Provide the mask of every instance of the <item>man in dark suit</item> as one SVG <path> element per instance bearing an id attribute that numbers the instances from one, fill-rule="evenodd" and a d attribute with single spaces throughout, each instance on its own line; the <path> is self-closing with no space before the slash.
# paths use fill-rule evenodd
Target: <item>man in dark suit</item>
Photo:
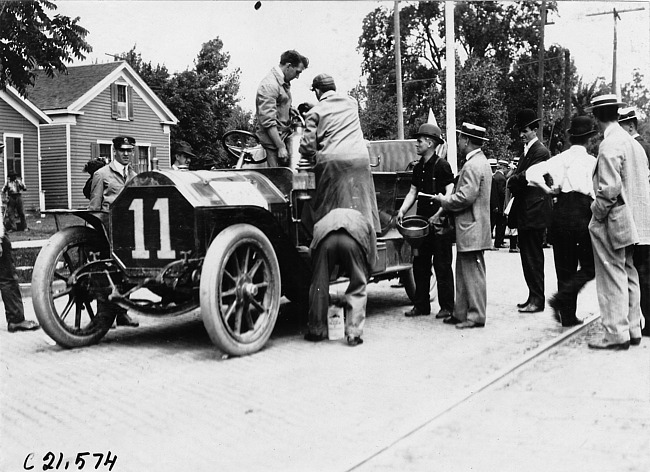
<path id="1" fill-rule="evenodd" d="M 504 214 L 504 208 L 506 184 L 505 169 L 507 169 L 509 163 L 505 160 L 498 160 L 497 167 L 493 175 L 492 182 L 492 186 L 490 196 L 490 213 L 491 231 L 495 230 L 494 249 L 503 248 L 505 234 L 506 222 L 506 217 Z"/>
<path id="2" fill-rule="evenodd" d="M 539 141 L 536 134 L 539 127 L 539 119 L 534 111 L 530 109 L 524 109 L 517 113 L 514 128 L 518 130 L 521 139 L 524 144 L 524 152 L 513 175 L 508 179 L 507 186 L 511 190 L 514 200 L 510 215 L 514 218 L 510 226 L 518 228 L 518 242 L 522 264 L 523 272 L 529 291 L 526 301 L 517 305 L 520 312 L 527 313 L 540 312 L 544 310 L 545 299 L 544 292 L 544 258 L 543 247 L 545 230 L 550 221 L 551 213 L 551 199 L 541 188 L 534 186 L 529 186 L 526 177 L 526 170 L 531 166 L 549 159 L 550 154 L 546 147 Z"/>
<path id="3" fill-rule="evenodd" d="M 639 276 L 639 280 L 641 297 L 641 307 L 642 313 L 645 319 L 645 326 L 642 332 L 644 336 L 650 336 L 650 245 L 641 243 L 636 246 L 634 251 L 633 260 Z M 630 134 L 643 148 L 647 157 L 650 167 L 650 144 L 641 137 L 638 132 L 638 118 L 634 107 L 623 108 L 618 110 L 618 121 L 622 128 Z"/>

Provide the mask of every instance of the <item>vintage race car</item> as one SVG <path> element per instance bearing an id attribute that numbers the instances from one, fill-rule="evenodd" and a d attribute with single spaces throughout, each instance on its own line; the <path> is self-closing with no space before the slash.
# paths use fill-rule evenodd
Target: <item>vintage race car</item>
<path id="1" fill-rule="evenodd" d="M 59 345 L 70 349 L 97 343 L 109 330 L 113 320 L 98 319 L 97 302 L 111 301 L 137 315 L 168 317 L 199 310 L 212 342 L 228 355 L 246 355 L 260 350 L 272 333 L 283 297 L 306 308 L 310 281 L 309 234 L 301 220 L 301 209 L 312 191 L 295 187 L 297 169 L 273 168 L 186 171 L 156 170 L 142 173 L 128 183 L 111 206 L 109 213 L 80 210 L 51 210 L 54 214 L 71 213 L 84 220 L 80 225 L 64 228 L 53 236 L 39 254 L 33 270 L 32 295 L 36 315 L 44 330 Z M 396 171 L 373 172 L 383 232 L 378 236 L 379 262 L 373 267 L 370 282 L 399 277 L 410 298 L 414 293 L 410 246 L 395 228 L 393 216 L 409 189 L 411 173 Z M 250 162 L 249 134 L 239 132 L 225 136 L 224 142 L 227 150 L 242 162 Z"/>

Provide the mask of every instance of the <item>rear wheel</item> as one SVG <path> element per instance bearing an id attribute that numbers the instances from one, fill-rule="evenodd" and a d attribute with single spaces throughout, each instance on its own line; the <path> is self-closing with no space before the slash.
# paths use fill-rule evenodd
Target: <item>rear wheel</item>
<path id="1" fill-rule="evenodd" d="M 279 265 L 273 247 L 264 233 L 254 226 L 243 224 L 238 224 L 227 228 L 218 234 L 208 249 L 203 265 L 200 283 L 200 302 L 202 319 L 211 339 L 220 349 L 229 354 L 239 356 L 253 353 L 262 348 L 270 336 L 276 323 L 281 297 L 281 283 Z"/>
<path id="2" fill-rule="evenodd" d="M 32 298 L 36 316 L 44 330 L 57 344 L 67 348 L 83 347 L 98 342 L 110 329 L 114 315 L 110 315 L 111 319 L 98 320 L 98 301 L 90 291 L 87 279 L 74 281 L 74 272 L 95 257 L 102 259 L 109 258 L 109 247 L 96 231 L 87 227 L 76 226 L 66 228 L 52 236 L 47 244 L 40 252 L 35 262 L 32 280 Z"/>

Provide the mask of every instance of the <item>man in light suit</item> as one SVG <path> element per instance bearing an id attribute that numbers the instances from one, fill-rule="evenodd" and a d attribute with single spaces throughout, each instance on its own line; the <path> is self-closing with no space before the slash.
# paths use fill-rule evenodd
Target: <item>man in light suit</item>
<path id="1" fill-rule="evenodd" d="M 460 172 L 458 181 L 451 195 L 436 195 L 435 198 L 446 212 L 455 212 L 457 256 L 456 261 L 456 298 L 453 315 L 443 322 L 450 324 L 455 324 L 457 329 L 484 327 L 486 320 L 487 295 L 484 251 L 492 246 L 490 218 L 490 197 L 492 181 L 492 172 L 486 157 L 480 147 L 487 141 L 485 128 L 464 122 L 458 134 L 458 149 L 465 162 Z"/>
<path id="2" fill-rule="evenodd" d="M 603 338 L 589 343 L 589 347 L 595 349 L 624 350 L 641 343 L 641 326 L 640 291 L 638 274 L 633 262 L 635 244 L 650 244 L 650 189 L 648 163 L 644 150 L 617 122 L 619 106 L 623 105 L 613 93 L 595 97 L 592 101 L 592 111 L 604 136 L 600 146 L 593 181 L 595 199 L 591 206 L 593 216 L 588 226 L 593 244 L 599 305 L 605 334 Z"/>
<path id="3" fill-rule="evenodd" d="M 641 243 L 635 247 L 633 260 L 639 276 L 640 291 L 641 297 L 641 310 L 646 322 L 642 332 L 643 336 L 650 336 L 650 245 Z M 650 167 L 650 144 L 641 137 L 638 132 L 638 118 L 634 107 L 623 108 L 618 110 L 619 114 L 618 121 L 622 128 L 630 134 L 643 148 L 646 154 Z"/>
<path id="4" fill-rule="evenodd" d="M 110 205 L 122 190 L 126 182 L 137 175 L 130 166 L 135 146 L 135 139 L 127 136 L 120 136 L 113 139 L 114 159 L 108 164 L 98 170 L 93 174 L 90 201 L 88 209 L 96 211 L 108 211 Z M 139 327 L 139 323 L 130 317 L 124 309 L 108 302 L 98 301 L 98 318 L 103 322 L 112 321 L 114 312 L 117 326 Z"/>
<path id="5" fill-rule="evenodd" d="M 523 272 L 529 291 L 526 301 L 517 305 L 520 312 L 531 313 L 543 311 L 545 303 L 544 286 L 544 257 L 543 248 L 545 231 L 551 219 L 551 198 L 539 187 L 529 185 L 526 176 L 526 170 L 533 165 L 547 160 L 550 156 L 549 151 L 538 139 L 536 134 L 540 120 L 532 109 L 524 109 L 517 113 L 516 122 L 514 128 L 519 130 L 520 137 L 524 144 L 524 155 L 520 160 L 514 173 L 507 181 L 507 186 L 511 191 L 514 201 L 509 216 L 509 227 L 518 229 L 518 240 Z"/>

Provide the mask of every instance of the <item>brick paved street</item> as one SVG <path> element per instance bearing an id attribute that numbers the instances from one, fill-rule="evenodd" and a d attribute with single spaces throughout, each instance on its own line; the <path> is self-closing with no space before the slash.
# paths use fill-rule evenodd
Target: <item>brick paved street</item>
<path id="1" fill-rule="evenodd" d="M 351 349 L 343 341 L 312 344 L 302 340 L 301 326 L 283 316 L 266 348 L 251 357 L 225 359 L 212 345 L 197 314 L 166 320 L 140 318 L 141 328 L 112 330 L 98 346 L 68 351 L 48 343 L 43 332 L 8 334 L 3 318 L 0 326 L 1 392 L 2 409 L 0 471 L 19 471 L 30 452 L 35 470 L 42 470 L 42 458 L 49 450 L 74 462 L 77 451 L 110 452 L 118 456 L 113 471 L 344 471 L 359 466 L 359 470 L 528 470 L 528 457 L 550 461 L 558 450 L 596 451 L 593 460 L 620 446 L 630 463 L 641 464 L 648 453 L 638 450 L 639 436 L 647 430 L 650 392 L 648 342 L 625 353 L 590 353 L 582 337 L 550 353 L 542 353 L 535 363 L 473 396 L 488 383 L 565 332 L 547 312 L 530 315 L 519 314 L 513 307 L 527 296 L 518 255 L 503 251 L 486 253 L 489 301 L 487 327 L 461 332 L 432 317 L 406 319 L 402 312 L 410 307 L 404 291 L 384 282 L 371 286 L 364 345 Z M 578 300 L 580 317 L 598 312 L 593 281 Z M 551 251 L 546 251 L 547 294 L 555 289 Z M 619 364 L 625 368 L 611 382 L 611 387 L 599 390 Z M 29 318 L 34 318 L 30 299 L 25 299 Z M 584 389 L 572 392 L 571 385 L 584 383 Z M 468 396 L 470 400 L 452 408 Z"/>

